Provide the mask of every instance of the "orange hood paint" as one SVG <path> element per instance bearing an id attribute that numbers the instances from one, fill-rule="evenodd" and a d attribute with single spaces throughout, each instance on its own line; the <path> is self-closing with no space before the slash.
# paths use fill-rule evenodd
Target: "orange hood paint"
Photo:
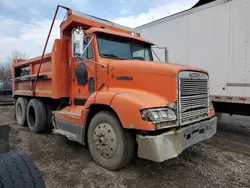
<path id="1" fill-rule="evenodd" d="M 156 95 L 159 97 L 164 98 L 165 102 L 161 105 L 165 106 L 167 102 L 168 103 L 176 102 L 178 93 L 177 92 L 178 88 L 177 77 L 180 71 L 189 70 L 195 71 L 204 72 L 203 70 L 188 66 L 173 64 L 157 62 L 138 61 L 128 60 L 116 60 L 110 62 L 110 69 L 109 89 L 114 89 L 121 90 L 129 92 L 141 91 L 146 92 L 150 94 Z M 119 80 L 119 77 L 128 77 L 133 80 Z M 155 101 L 152 101 L 152 105 L 156 105 Z"/>
<path id="2" fill-rule="evenodd" d="M 205 72 L 199 69 L 187 66 L 166 63 L 141 61 L 135 60 L 113 60 L 109 62 L 108 89 L 106 92 L 110 91 L 111 92 L 117 93 L 113 98 L 111 102 L 111 106 L 117 113 L 122 123 L 125 128 L 131 128 L 132 124 L 134 129 L 151 130 L 155 130 L 155 125 L 152 123 L 143 121 L 141 117 L 140 110 L 145 108 L 149 108 L 164 107 L 171 103 L 177 102 L 178 96 L 178 75 L 180 71 L 190 70 L 194 71 Z M 132 78 L 133 79 L 122 80 L 116 79 L 120 77 Z"/>
<path id="3" fill-rule="evenodd" d="M 185 65 L 175 64 L 162 62 L 150 61 L 130 60 L 115 60 L 110 62 L 110 65 L 112 65 L 116 67 L 121 67 L 124 69 L 129 69 L 129 71 L 133 71 L 134 70 L 138 72 L 156 74 L 169 75 L 174 74 L 178 74 L 180 71 L 185 70 L 190 70 L 194 71 L 205 72 L 204 70 L 194 67 Z"/>

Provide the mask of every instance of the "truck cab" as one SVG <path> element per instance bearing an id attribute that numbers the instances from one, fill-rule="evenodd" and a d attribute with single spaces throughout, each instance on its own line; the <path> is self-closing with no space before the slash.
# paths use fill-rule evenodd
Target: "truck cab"
<path id="1" fill-rule="evenodd" d="M 129 163 L 135 153 L 142 158 L 158 162 L 176 157 L 186 148 L 198 142 L 212 137 L 216 132 L 217 120 L 215 116 L 212 104 L 209 98 L 209 77 L 207 72 L 198 68 L 168 63 L 154 62 L 152 57 L 151 42 L 140 38 L 140 34 L 135 30 L 101 19 L 69 10 L 66 20 L 61 24 L 61 38 L 55 40 L 52 52 L 48 54 L 40 61 L 41 57 L 34 58 L 26 61 L 14 60 L 13 65 L 13 95 L 16 100 L 15 108 L 17 123 L 22 126 L 28 125 L 29 131 L 37 133 L 52 128 L 54 132 L 66 136 L 71 140 L 87 145 L 94 160 L 98 164 L 110 170 L 114 170 L 123 167 Z M 21 72 L 25 69 L 29 73 L 22 76 Z"/>

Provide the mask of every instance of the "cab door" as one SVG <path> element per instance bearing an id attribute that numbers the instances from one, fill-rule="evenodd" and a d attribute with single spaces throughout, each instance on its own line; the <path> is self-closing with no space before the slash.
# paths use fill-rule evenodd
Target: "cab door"
<path id="1" fill-rule="evenodd" d="M 87 46 L 87 48 L 81 57 L 77 57 L 74 66 L 74 71 L 75 73 L 73 81 L 73 86 L 74 84 L 73 91 L 73 104 L 76 105 L 84 105 L 90 95 L 95 92 L 96 80 L 96 68 L 94 52 L 93 47 L 93 39 L 91 42 L 91 37 L 86 36 L 84 39 L 84 50 Z"/>

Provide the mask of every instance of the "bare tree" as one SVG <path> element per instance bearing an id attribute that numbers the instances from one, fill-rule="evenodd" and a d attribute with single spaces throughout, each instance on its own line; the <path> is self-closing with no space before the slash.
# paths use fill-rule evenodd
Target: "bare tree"
<path id="1" fill-rule="evenodd" d="M 0 80 L 3 80 L 11 78 L 12 68 L 12 63 L 14 59 L 20 59 L 24 60 L 29 58 L 28 57 L 26 53 L 19 52 L 18 50 L 13 50 L 9 56 L 8 55 L 8 59 L 7 63 L 3 64 L 0 64 Z"/>
<path id="2" fill-rule="evenodd" d="M 11 78 L 11 63 L 8 63 L 0 65 L 0 80 L 5 80 Z"/>
<path id="3" fill-rule="evenodd" d="M 9 61 L 11 61 L 12 63 L 13 59 L 24 59 L 22 60 L 28 59 L 28 57 L 26 53 L 23 53 L 17 50 L 13 50 L 9 56 L 8 57 Z"/>

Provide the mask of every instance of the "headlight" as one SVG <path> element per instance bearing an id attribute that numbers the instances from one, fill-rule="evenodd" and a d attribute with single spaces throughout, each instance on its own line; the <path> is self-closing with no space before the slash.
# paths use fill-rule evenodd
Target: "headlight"
<path id="1" fill-rule="evenodd" d="M 213 104 L 210 100 L 210 110 L 213 110 L 214 109 Z"/>
<path id="2" fill-rule="evenodd" d="M 142 119 L 145 121 L 150 121 L 155 123 L 164 122 L 175 121 L 176 119 L 176 115 L 172 109 L 168 108 L 157 108 L 155 109 L 145 109 L 141 110 Z"/>
<path id="3" fill-rule="evenodd" d="M 210 115 L 211 117 L 215 116 L 215 112 L 214 107 L 212 102 L 210 102 Z"/>

